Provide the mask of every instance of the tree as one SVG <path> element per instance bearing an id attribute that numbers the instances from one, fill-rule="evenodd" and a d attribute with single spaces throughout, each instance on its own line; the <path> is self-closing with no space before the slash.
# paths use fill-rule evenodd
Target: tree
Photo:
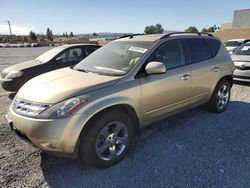
<path id="1" fill-rule="evenodd" d="M 52 30 L 49 29 L 51 28 L 47 28 L 46 35 L 48 39 L 48 40 L 53 41 L 53 34 Z"/>
<path id="2" fill-rule="evenodd" d="M 157 24 L 154 26 L 155 25 L 150 25 L 145 27 L 144 32 L 146 34 L 160 34 L 164 32 L 164 30 L 161 24 Z"/>
<path id="3" fill-rule="evenodd" d="M 215 32 L 220 29 L 220 28 L 215 25 L 213 26 L 212 26 L 208 28 L 204 28 L 203 27 L 202 32 Z"/>
<path id="4" fill-rule="evenodd" d="M 66 31 L 65 36 L 66 37 L 68 37 L 68 33 Z"/>
<path id="5" fill-rule="evenodd" d="M 29 36 L 30 40 L 35 41 L 37 41 L 37 37 L 35 33 L 36 32 L 30 31 Z"/>
<path id="6" fill-rule="evenodd" d="M 94 32 L 93 35 L 94 36 L 98 36 L 98 34 Z"/>
<path id="7" fill-rule="evenodd" d="M 74 36 L 73 32 L 70 32 L 70 37 L 74 37 Z"/>
<path id="8" fill-rule="evenodd" d="M 185 32 L 189 32 L 198 33 L 199 32 L 197 28 L 195 26 L 191 26 L 185 30 Z"/>
<path id="9" fill-rule="evenodd" d="M 161 24 L 156 24 L 155 27 L 156 33 L 159 33 L 160 34 L 164 32 L 164 30 Z"/>

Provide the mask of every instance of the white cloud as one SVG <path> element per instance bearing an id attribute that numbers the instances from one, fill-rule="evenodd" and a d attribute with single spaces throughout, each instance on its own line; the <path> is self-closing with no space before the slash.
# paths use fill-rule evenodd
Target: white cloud
<path id="1" fill-rule="evenodd" d="M 20 26 L 12 25 L 11 26 L 12 34 L 15 35 L 28 35 L 29 33 L 32 29 L 30 28 Z M 1 25 L 0 23 L 0 34 L 9 34 L 9 28 L 7 24 L 5 25 Z"/>

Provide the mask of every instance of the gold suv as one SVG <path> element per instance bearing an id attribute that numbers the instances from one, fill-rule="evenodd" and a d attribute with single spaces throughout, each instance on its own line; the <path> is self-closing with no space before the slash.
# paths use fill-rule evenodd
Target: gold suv
<path id="1" fill-rule="evenodd" d="M 216 113 L 223 112 L 227 107 L 230 97 L 230 92 L 232 85 L 232 74 L 234 70 L 234 65 L 223 44 L 216 38 L 211 35 L 202 33 L 171 33 L 169 34 L 145 35 L 133 35 L 116 40 L 99 49 L 75 66 L 70 68 L 65 68 L 47 73 L 34 78 L 26 83 L 18 92 L 12 104 L 6 117 L 11 128 L 19 135 L 33 143 L 37 147 L 53 154 L 64 154 L 68 156 L 75 156 L 79 154 L 89 163 L 97 167 L 108 167 L 122 160 L 131 144 L 133 138 L 140 128 L 179 112 L 203 104 L 207 104 L 209 110 Z"/>

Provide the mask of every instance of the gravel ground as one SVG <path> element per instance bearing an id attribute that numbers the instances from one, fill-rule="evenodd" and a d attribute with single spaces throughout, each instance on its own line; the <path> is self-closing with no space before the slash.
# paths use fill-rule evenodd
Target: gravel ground
<path id="1" fill-rule="evenodd" d="M 8 128 L 3 115 L 6 114 L 13 95 L 0 89 L 0 183 L 1 187 L 220 187 L 250 187 L 250 90 L 250 84 L 236 83 L 233 87 L 232 92 L 231 101 L 226 112 L 221 114 L 213 114 L 207 112 L 201 108 L 189 111 L 163 121 L 157 123 L 143 130 L 140 136 L 135 139 L 134 143 L 125 160 L 114 166 L 108 169 L 98 170 L 90 167 L 78 160 L 59 158 L 47 155 L 16 137 L 12 131 Z M 28 49 L 22 48 L 20 49 L 0 49 L 0 70 L 9 65 L 35 57 L 48 48 L 36 48 Z"/>

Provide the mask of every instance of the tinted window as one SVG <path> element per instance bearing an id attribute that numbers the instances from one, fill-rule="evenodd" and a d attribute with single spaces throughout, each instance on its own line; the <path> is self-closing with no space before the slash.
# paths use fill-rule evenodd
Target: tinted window
<path id="1" fill-rule="evenodd" d="M 213 57 L 211 51 L 206 43 L 203 39 L 197 38 L 191 38 L 189 39 L 184 39 L 184 41 L 187 51 L 189 55 L 189 63 L 193 63 L 205 60 Z"/>
<path id="2" fill-rule="evenodd" d="M 206 41 L 213 53 L 213 56 L 216 56 L 219 50 L 220 46 L 220 44 L 221 44 L 219 40 L 211 39 L 205 39 Z"/>
<path id="3" fill-rule="evenodd" d="M 86 46 L 85 48 L 84 46 L 86 56 L 90 55 L 92 53 L 100 47 L 96 46 Z"/>
<path id="4" fill-rule="evenodd" d="M 62 53 L 59 57 L 63 59 L 61 60 L 63 63 L 70 62 L 74 62 L 82 60 L 83 56 L 82 55 L 82 51 L 80 47 L 76 48 L 73 48 L 69 49 Z"/>
<path id="5" fill-rule="evenodd" d="M 183 60 L 181 44 L 180 44 L 179 40 L 171 40 L 173 41 L 169 41 L 165 44 L 159 47 L 152 55 L 149 60 L 149 62 L 152 61 L 156 61 L 164 63 L 167 69 L 169 69 L 181 66 L 182 64 L 183 66 Z"/>

